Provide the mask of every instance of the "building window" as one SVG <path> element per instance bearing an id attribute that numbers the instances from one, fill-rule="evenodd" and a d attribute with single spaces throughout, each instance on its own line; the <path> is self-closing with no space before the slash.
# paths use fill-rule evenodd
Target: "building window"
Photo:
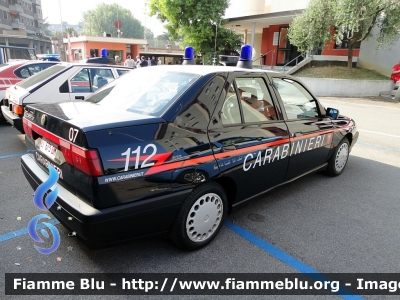
<path id="1" fill-rule="evenodd" d="M 4 19 L 8 19 L 8 13 L 5 11 L 3 11 L 3 17 Z"/>
<path id="2" fill-rule="evenodd" d="M 34 22 L 32 20 L 31 22 L 31 26 L 34 26 Z"/>
<path id="3" fill-rule="evenodd" d="M 348 49 L 348 46 L 347 35 L 345 32 L 343 35 L 342 43 L 340 44 L 334 44 L 334 49 Z M 353 49 L 358 49 L 360 48 L 361 42 L 358 42 L 354 44 Z"/>

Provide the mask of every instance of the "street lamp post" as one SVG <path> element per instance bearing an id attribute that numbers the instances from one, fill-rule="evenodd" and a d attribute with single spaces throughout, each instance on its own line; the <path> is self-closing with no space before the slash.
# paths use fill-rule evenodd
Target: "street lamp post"
<path id="1" fill-rule="evenodd" d="M 217 29 L 218 25 L 217 21 L 212 21 L 216 28 L 215 29 L 215 47 L 214 52 L 213 65 L 217 64 L 216 63 L 217 58 L 216 57 L 217 38 Z"/>

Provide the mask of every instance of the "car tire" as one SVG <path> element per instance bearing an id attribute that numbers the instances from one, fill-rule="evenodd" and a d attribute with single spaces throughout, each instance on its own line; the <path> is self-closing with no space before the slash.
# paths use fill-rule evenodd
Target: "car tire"
<path id="1" fill-rule="evenodd" d="M 7 122 L 3 115 L 3 114 L 1 110 L 1 106 L 3 106 L 3 100 L 4 99 L 0 100 L 0 124 L 6 124 Z"/>
<path id="2" fill-rule="evenodd" d="M 347 163 L 350 150 L 350 145 L 348 140 L 345 136 L 337 146 L 334 153 L 328 162 L 328 166 L 325 173 L 329 176 L 333 176 L 332 177 L 340 175 L 343 171 Z"/>
<path id="3" fill-rule="evenodd" d="M 205 246 L 215 238 L 219 232 L 222 226 L 227 213 L 227 199 L 223 188 L 218 184 L 214 182 L 207 182 L 195 188 L 189 195 L 184 202 L 179 213 L 175 219 L 169 234 L 169 239 L 179 247 L 186 250 L 196 250 Z"/>

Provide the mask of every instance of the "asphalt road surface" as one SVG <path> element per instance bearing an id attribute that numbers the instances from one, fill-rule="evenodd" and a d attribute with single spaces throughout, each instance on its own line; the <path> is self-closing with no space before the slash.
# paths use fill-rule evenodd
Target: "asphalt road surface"
<path id="1" fill-rule="evenodd" d="M 305 273 L 309 272 L 332 273 L 400 273 L 400 182 L 400 104 L 367 99 L 321 98 L 322 105 L 339 109 L 340 113 L 355 119 L 360 135 L 358 142 L 354 147 L 344 172 L 340 177 L 331 178 L 319 173 L 313 174 L 269 192 L 228 217 L 228 221 L 214 241 L 208 246 L 196 252 L 186 252 L 179 249 L 166 239 L 148 240 L 100 250 L 89 250 L 75 238 L 68 237 L 68 233 L 60 224 L 56 225 L 61 235 L 60 248 L 48 255 L 43 255 L 34 249 L 35 243 L 26 232 L 29 221 L 42 212 L 33 205 L 32 198 L 33 192 L 20 169 L 20 155 L 25 152 L 24 136 L 10 126 L 0 124 L 0 299 L 142 299 L 167 297 L 160 296 L 5 296 L 5 273 L 258 273 Z M 169 296 L 170 299 L 182 298 L 189 299 L 243 299 L 266 298 L 261 296 L 194 296 L 189 291 L 187 296 Z M 322 296 L 268 296 L 272 299 L 320 299 Z M 367 296 L 360 292 L 361 297 L 367 299 L 380 299 L 386 296 Z M 323 299 L 339 299 L 340 295 L 329 295 Z"/>

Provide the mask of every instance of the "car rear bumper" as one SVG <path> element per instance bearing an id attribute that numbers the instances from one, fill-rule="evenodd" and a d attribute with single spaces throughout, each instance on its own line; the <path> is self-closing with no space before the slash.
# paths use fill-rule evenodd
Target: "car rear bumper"
<path id="1" fill-rule="evenodd" d="M 8 106 L 2 105 L 1 107 L 1 111 L 4 117 L 7 121 L 9 123 L 17 129 L 22 133 L 24 133 L 22 122 L 22 117 L 21 119 L 18 115 L 17 117 L 12 111 L 11 112 Z"/>
<path id="2" fill-rule="evenodd" d="M 49 210 L 61 224 L 71 232 L 75 232 L 77 237 L 81 239 L 85 244 L 92 248 L 96 248 L 110 246 L 124 241 L 141 239 L 147 237 L 166 236 L 169 231 L 173 221 L 180 209 L 183 202 L 191 190 L 187 190 L 178 192 L 164 196 L 148 199 L 104 209 L 97 209 L 89 205 L 70 192 L 58 183 L 58 196 L 56 202 L 51 206 Z M 27 154 L 21 157 L 21 165 L 23 172 L 33 189 L 36 189 L 42 183 L 48 179 L 48 174 L 38 166 L 32 154 Z"/>

